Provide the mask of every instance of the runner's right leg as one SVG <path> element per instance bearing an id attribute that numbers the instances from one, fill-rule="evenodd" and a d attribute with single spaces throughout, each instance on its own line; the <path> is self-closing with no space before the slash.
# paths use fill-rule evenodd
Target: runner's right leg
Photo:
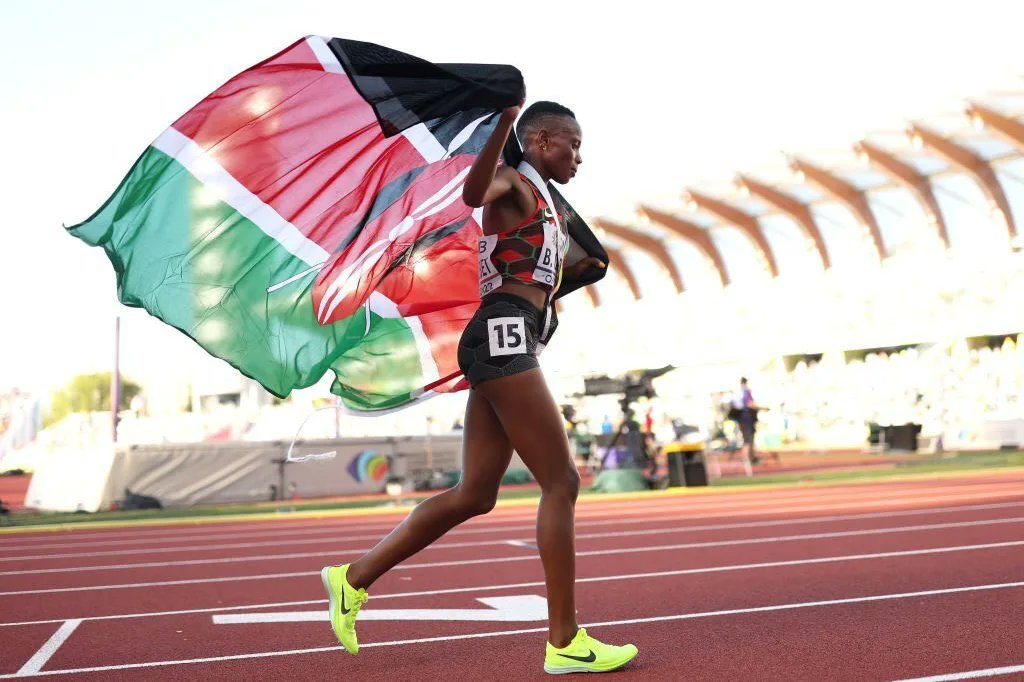
<path id="1" fill-rule="evenodd" d="M 631 644 L 620 646 L 603 644 L 577 625 L 575 602 L 575 561 L 574 508 L 579 486 L 579 476 L 570 455 L 563 418 L 539 367 L 481 384 L 478 388 L 492 404 L 512 444 L 541 487 L 542 491 L 537 520 L 537 540 L 545 575 L 549 618 L 549 639 L 545 651 L 544 670 L 552 674 L 611 671 L 624 666 L 637 655 L 637 648 Z"/>

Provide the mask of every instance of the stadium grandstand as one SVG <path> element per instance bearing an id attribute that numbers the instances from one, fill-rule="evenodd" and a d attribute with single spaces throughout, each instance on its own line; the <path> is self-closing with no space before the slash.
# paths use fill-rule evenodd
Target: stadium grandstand
<path id="1" fill-rule="evenodd" d="M 680 368 L 655 382 L 671 415 L 701 425 L 712 423 L 718 407 L 713 396 L 733 390 L 740 375 L 755 376 L 759 403 L 770 407 L 761 435 L 770 445 L 797 441 L 809 447 L 863 446 L 870 423 L 918 423 L 931 444 L 952 447 L 992 446 L 994 426 L 1023 417 L 1024 350 L 1018 350 L 1024 283 L 1021 225 L 1024 220 L 1024 93 L 1004 93 L 966 102 L 962 111 L 936 116 L 847 142 L 841 152 L 788 154 L 775 168 L 738 169 L 730 182 L 679 188 L 678 195 L 661 202 L 640 197 L 634 211 L 593 219 L 616 266 L 589 296 L 566 301 L 566 336 L 549 350 L 563 370 L 561 388 L 569 394 L 579 375 L 590 371 L 622 372 L 642 356 L 649 367 L 670 363 Z M 602 343 L 587 342 L 597 329 Z"/>
<path id="2" fill-rule="evenodd" d="M 961 111 L 939 115 L 857 140 L 838 141 L 843 151 L 800 150 L 782 158 L 776 167 L 737 170 L 731 181 L 682 187 L 673 197 L 639 197 L 627 213 L 589 217 L 613 261 L 608 278 L 558 303 L 564 323 L 544 358 L 553 390 L 595 434 L 621 414 L 616 396 L 584 396 L 584 378 L 672 364 L 676 369 L 653 381 L 658 397 L 641 401 L 640 410 L 650 414 L 660 441 L 673 439 L 672 422 L 692 425 L 701 438 L 710 439 L 723 427 L 723 408 L 741 375 L 752 378 L 762 413 L 758 443 L 769 450 L 865 449 L 873 425 L 917 423 L 923 449 L 991 449 L 1024 441 L 1024 353 L 1019 303 L 1024 297 L 1024 92 L 992 95 L 966 102 Z M 451 433 L 459 428 L 465 396 L 441 396 L 399 412 L 370 419 L 333 413 L 328 380 L 281 402 L 219 361 L 204 356 L 180 385 L 143 386 L 144 397 L 121 415 L 117 440 L 124 445 L 201 442 L 258 441 Z M 7 463 L 31 459 L 32 453 L 91 446 L 112 440 L 109 414 L 73 414 L 46 429 L 15 458 L 7 444 Z"/>

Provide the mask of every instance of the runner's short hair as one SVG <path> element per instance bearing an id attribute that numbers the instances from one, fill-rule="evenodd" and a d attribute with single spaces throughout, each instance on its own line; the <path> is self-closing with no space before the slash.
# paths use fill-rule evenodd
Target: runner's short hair
<path id="1" fill-rule="evenodd" d="M 526 145 L 529 137 L 533 135 L 536 131 L 553 123 L 555 118 L 570 118 L 576 120 L 575 113 L 563 105 L 550 101 L 539 101 L 534 103 L 524 111 L 516 125 L 516 134 L 521 143 Z"/>

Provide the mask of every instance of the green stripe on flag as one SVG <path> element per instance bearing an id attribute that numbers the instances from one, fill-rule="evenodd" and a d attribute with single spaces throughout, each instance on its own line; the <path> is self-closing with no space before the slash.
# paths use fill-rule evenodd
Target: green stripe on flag
<path id="1" fill-rule="evenodd" d="M 349 408 L 365 410 L 379 410 L 395 408 L 409 402 L 417 397 L 424 384 L 420 358 L 413 333 L 406 322 L 399 318 L 386 318 L 371 312 L 371 324 L 369 333 L 364 337 L 358 347 L 338 358 L 331 366 L 345 382 L 334 381 L 331 391 L 338 394 Z"/>
<path id="2" fill-rule="evenodd" d="M 191 337 L 210 353 L 225 360 L 280 397 L 318 381 L 329 368 L 340 373 L 333 389 L 353 409 L 378 409 L 409 402 L 424 380 L 413 336 L 406 321 L 372 316 L 368 335 L 364 309 L 342 321 L 324 327 L 316 321 L 310 294 L 314 273 L 269 294 L 266 289 L 310 268 L 219 197 L 175 160 L 152 146 L 142 155 L 110 200 L 90 220 L 69 229 L 76 236 L 106 251 L 117 273 L 119 298 L 124 304 L 142 308 Z"/>

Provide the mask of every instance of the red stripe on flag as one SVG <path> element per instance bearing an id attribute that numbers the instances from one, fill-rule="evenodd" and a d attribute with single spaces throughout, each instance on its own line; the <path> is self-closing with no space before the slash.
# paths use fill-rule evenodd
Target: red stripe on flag
<path id="1" fill-rule="evenodd" d="M 479 307 L 479 279 L 477 262 L 478 230 L 473 223 L 439 241 L 428 249 L 418 251 L 413 262 L 401 264 L 388 274 L 376 287 L 376 291 L 387 297 L 396 304 L 399 312 L 405 317 L 417 316 L 425 335 L 429 339 L 432 357 L 441 377 L 459 373 L 457 358 L 458 344 L 466 325 Z M 441 381 L 435 386 L 427 386 L 427 390 L 439 389 Z"/>
<path id="2" fill-rule="evenodd" d="M 456 221 L 471 217 L 471 209 L 461 200 L 461 186 L 454 186 L 447 192 L 439 193 L 453 178 L 472 164 L 473 157 L 461 155 L 434 164 L 411 184 L 397 201 L 363 229 L 355 241 L 335 256 L 319 274 L 313 290 L 314 307 L 320 324 L 328 324 L 352 315 L 380 283 L 396 261 L 423 235 Z M 422 259 L 425 267 L 434 274 L 418 280 L 415 288 L 411 288 L 412 280 L 396 271 L 390 274 L 391 290 L 379 289 L 406 314 L 419 314 L 427 309 L 436 309 L 444 303 L 478 301 L 476 257 L 478 231 L 467 225 L 459 233 L 444 240 L 445 249 L 432 249 L 431 254 L 448 266 L 447 270 L 429 259 Z M 413 222 L 411 226 L 392 242 L 388 234 L 406 218 L 427 210 L 428 200 L 440 197 L 435 206 L 454 194 L 454 200 L 438 212 Z M 397 269 L 415 272 L 416 263 L 404 263 Z M 365 254 L 373 254 L 360 269 L 359 264 Z M 429 284 L 425 292 L 418 289 L 425 283 Z"/>
<path id="3" fill-rule="evenodd" d="M 370 105 L 357 92 L 346 75 L 326 72 L 304 39 L 272 58 L 232 78 L 174 123 L 173 127 L 203 148 L 238 181 L 325 250 L 333 251 L 369 209 L 374 193 L 363 189 L 380 187 L 424 163 L 422 155 L 402 136 L 385 139 Z"/>
<path id="4" fill-rule="evenodd" d="M 440 376 L 444 377 L 460 373 L 457 358 L 458 344 L 466 326 L 479 307 L 479 299 L 471 304 L 423 315 L 419 319 L 425 334 L 430 342 L 432 355 Z"/>

